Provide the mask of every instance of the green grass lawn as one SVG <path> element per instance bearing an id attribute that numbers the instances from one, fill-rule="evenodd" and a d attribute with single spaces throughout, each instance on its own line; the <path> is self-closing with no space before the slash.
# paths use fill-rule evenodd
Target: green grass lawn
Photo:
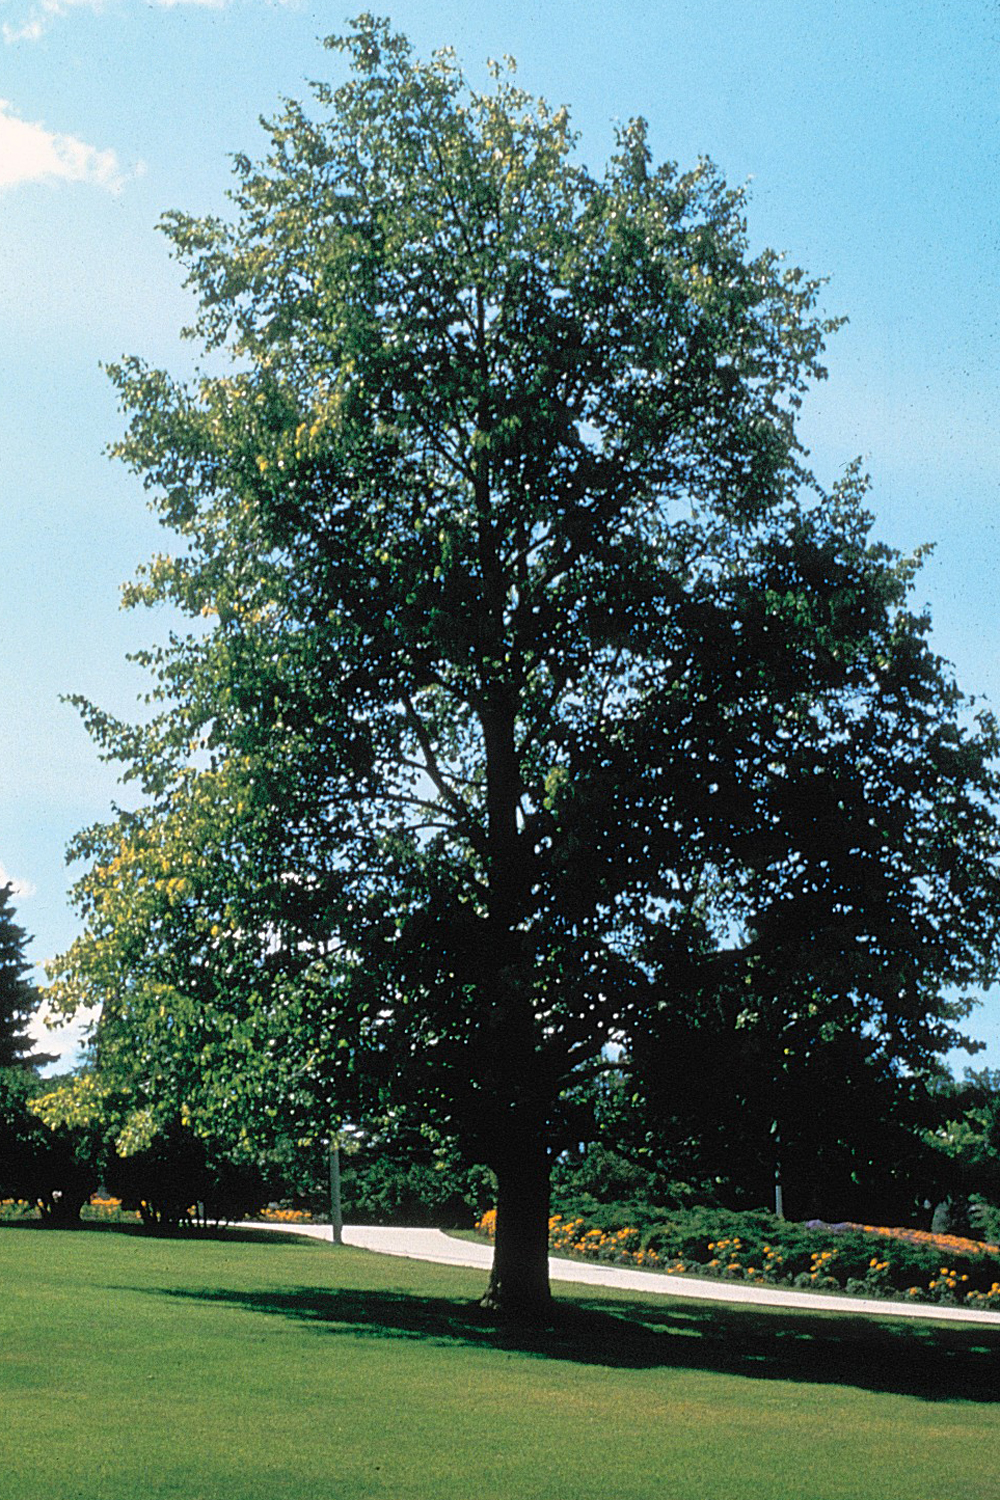
<path id="1" fill-rule="evenodd" d="M 995 1500 L 1000 1493 L 1000 1330 L 849 1318 L 561 1289 L 569 1315 L 558 1332 L 527 1337 L 493 1333 L 473 1305 L 482 1274 L 395 1260 L 288 1237 L 170 1240 L 111 1230 L 66 1232 L 6 1227 L 0 1229 L 0 1496 L 8 1500 L 326 1500 L 370 1496 L 406 1500 L 472 1500 L 482 1494 L 555 1500 L 778 1500 Z"/>

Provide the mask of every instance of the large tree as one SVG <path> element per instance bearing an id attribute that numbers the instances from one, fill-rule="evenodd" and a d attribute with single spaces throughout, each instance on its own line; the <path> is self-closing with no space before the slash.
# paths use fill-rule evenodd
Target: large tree
<path id="1" fill-rule="evenodd" d="M 141 807 L 78 840 L 91 865 L 78 890 L 88 929 L 59 967 L 56 999 L 104 1002 L 98 1048 L 141 1089 L 173 1088 L 252 1130 L 282 1110 L 415 1111 L 497 1174 L 496 1256 L 487 1301 L 515 1312 L 544 1310 L 551 1153 L 579 1130 L 576 1083 L 623 1040 L 636 1059 L 655 1051 L 663 1016 L 707 997 L 768 1034 L 807 995 L 816 1021 L 878 1032 L 892 1057 L 918 1066 L 953 1038 L 942 992 L 995 969 L 994 725 L 973 719 L 906 602 L 914 565 L 871 543 L 862 476 L 851 467 L 829 492 L 807 472 L 794 421 L 832 325 L 816 313 L 820 284 L 748 247 L 743 198 L 705 161 L 689 172 L 653 163 L 641 120 L 626 126 L 602 175 L 581 165 L 565 109 L 552 112 L 497 69 L 489 93 L 470 91 L 449 53 L 422 65 L 387 25 L 364 17 L 337 46 L 350 58 L 346 83 L 316 86 L 317 118 L 293 103 L 269 127 L 266 159 L 237 158 L 231 222 L 170 214 L 164 224 L 197 297 L 204 372 L 187 385 L 129 358 L 112 371 L 131 421 L 117 452 L 144 480 L 177 546 L 141 571 L 126 601 L 175 604 L 196 623 L 148 658 L 159 712 L 141 729 L 84 708 L 96 737 L 142 789 Z"/>

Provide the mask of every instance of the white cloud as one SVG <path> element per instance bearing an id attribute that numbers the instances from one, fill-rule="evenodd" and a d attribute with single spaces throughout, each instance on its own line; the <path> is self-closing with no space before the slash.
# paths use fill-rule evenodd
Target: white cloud
<path id="1" fill-rule="evenodd" d="M 35 1043 L 37 1052 L 55 1057 L 56 1061 L 43 1071 L 48 1074 L 66 1071 L 80 1064 L 82 1052 L 90 1030 L 98 1018 L 99 1008 L 85 1009 L 71 1020 L 53 1017 L 44 1002 L 29 1022 L 27 1029 Z"/>
<path id="2" fill-rule="evenodd" d="M 57 19 L 67 14 L 70 10 L 83 8 L 99 13 L 105 9 L 105 0 L 42 0 L 28 11 L 26 17 L 20 24 L 4 23 L 2 29 L 4 40 L 8 45 L 20 42 L 33 42 L 45 35 Z M 202 8 L 221 9 L 226 7 L 230 0 L 150 0 L 150 2 L 163 8 L 172 8 L 183 5 L 196 5 Z"/>
<path id="3" fill-rule="evenodd" d="M 70 135 L 47 130 L 41 122 L 29 122 L 18 117 L 8 102 L 0 98 L 0 191 L 24 183 L 55 179 L 91 183 L 117 195 L 127 179 L 113 150 L 100 150 Z"/>
<path id="4" fill-rule="evenodd" d="M 37 41 L 42 37 L 47 29 L 47 21 L 37 14 L 19 27 L 13 27 L 5 21 L 2 28 L 4 40 L 8 45 L 21 41 Z"/>
<path id="5" fill-rule="evenodd" d="M 4 866 L 0 862 L 0 888 L 9 885 L 13 888 L 14 895 L 23 898 L 30 897 L 36 893 L 36 888 L 32 883 L 9 874 Z"/>

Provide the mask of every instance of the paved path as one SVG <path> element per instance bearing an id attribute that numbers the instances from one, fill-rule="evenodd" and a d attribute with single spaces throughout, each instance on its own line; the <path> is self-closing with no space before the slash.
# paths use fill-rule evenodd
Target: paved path
<path id="1" fill-rule="evenodd" d="M 551 1257 L 549 1263 L 550 1279 L 588 1286 L 606 1286 L 649 1295 L 774 1306 L 911 1319 L 960 1321 L 1000 1326 L 1000 1313 L 919 1303 L 887 1301 L 800 1291 L 792 1289 L 671 1275 Z M 491 1244 L 453 1238 L 436 1229 L 344 1226 L 343 1239 L 350 1246 L 389 1255 L 487 1271 L 493 1261 Z M 242 1227 L 278 1230 L 330 1241 L 332 1237 L 330 1226 L 321 1224 L 282 1224 L 258 1223 Z"/>

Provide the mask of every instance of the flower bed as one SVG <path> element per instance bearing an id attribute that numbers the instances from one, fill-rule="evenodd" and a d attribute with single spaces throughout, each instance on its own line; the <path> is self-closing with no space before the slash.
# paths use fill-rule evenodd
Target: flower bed
<path id="1" fill-rule="evenodd" d="M 82 1208 L 80 1218 L 83 1223 L 141 1223 L 141 1214 L 137 1211 L 123 1208 L 120 1198 L 95 1194 Z M 5 1199 L 0 1201 L 0 1222 L 13 1222 L 38 1219 L 40 1215 L 36 1204 L 23 1200 Z M 305 1210 L 273 1205 L 262 1209 L 258 1217 L 263 1221 L 286 1224 L 311 1222 L 312 1215 Z M 193 1205 L 189 1210 L 191 1216 L 195 1216 L 195 1209 Z"/>
<path id="2" fill-rule="evenodd" d="M 81 1220 L 87 1222 L 140 1223 L 140 1214 L 136 1211 L 124 1209 L 119 1198 L 94 1194 L 81 1211 Z"/>
<path id="3" fill-rule="evenodd" d="M 842 1227 L 902 1240 L 922 1246 L 929 1246 L 943 1251 L 976 1256 L 983 1255 L 1000 1256 L 1000 1246 L 949 1234 L 939 1234 L 902 1227 L 873 1226 L 849 1223 L 843 1226 L 826 1226 L 833 1228 Z"/>
<path id="4" fill-rule="evenodd" d="M 121 1199 L 94 1194 L 80 1211 L 80 1220 L 85 1223 L 138 1223 L 140 1217 L 138 1213 L 122 1208 Z M 36 1220 L 42 1216 L 36 1203 L 18 1199 L 0 1199 L 0 1222 L 12 1222 Z"/>
<path id="5" fill-rule="evenodd" d="M 855 1296 L 929 1302 L 1000 1311 L 1000 1247 L 912 1230 L 850 1224 L 790 1223 L 763 1212 L 738 1213 L 704 1209 L 681 1210 L 614 1221 L 614 1210 L 602 1209 L 599 1215 L 555 1215 L 550 1219 L 549 1236 L 552 1252 L 614 1264 L 681 1274 L 843 1293 Z M 487 1236 L 495 1234 L 495 1211 L 489 1210 L 476 1227 Z M 873 1237 L 881 1240 L 874 1254 Z"/>
<path id="6" fill-rule="evenodd" d="M 269 1206 L 262 1209 L 257 1216 L 262 1221 L 285 1224 L 304 1223 L 312 1222 L 312 1215 L 309 1211 L 278 1206 Z"/>
<path id="7" fill-rule="evenodd" d="M 34 1218 L 38 1216 L 36 1205 L 25 1200 L 9 1198 L 0 1200 L 0 1222 L 16 1222 L 20 1220 Z"/>

